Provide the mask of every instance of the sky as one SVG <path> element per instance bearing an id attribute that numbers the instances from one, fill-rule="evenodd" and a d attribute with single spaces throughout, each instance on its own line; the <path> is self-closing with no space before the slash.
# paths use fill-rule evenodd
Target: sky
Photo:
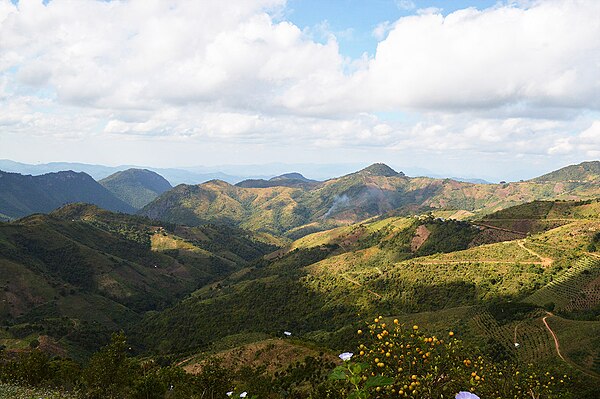
<path id="1" fill-rule="evenodd" d="M 190 1 L 0 0 L 0 158 L 29 163 L 64 161 L 112 165 L 131 164 L 161 167 L 232 164 L 305 163 L 327 164 L 384 162 L 396 168 L 419 168 L 443 175 L 503 180 L 532 177 L 569 164 L 600 158 L 600 0 L 490 1 L 444 0 L 216 0 Z"/>

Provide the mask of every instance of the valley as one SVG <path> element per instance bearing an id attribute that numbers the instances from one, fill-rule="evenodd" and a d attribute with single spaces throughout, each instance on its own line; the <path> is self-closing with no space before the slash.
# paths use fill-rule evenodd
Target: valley
<path id="1" fill-rule="evenodd" d="M 327 373 L 339 363 L 336 353 L 355 349 L 361 342 L 355 331 L 366 328 L 365 321 L 375 317 L 392 325 L 417 325 L 433 336 L 455 335 L 460 341 L 496 362 L 533 363 L 574 376 L 574 389 L 587 393 L 600 379 L 600 173 L 594 174 L 595 163 L 585 163 L 526 182 L 484 185 L 426 178 L 410 178 L 379 163 L 352 174 L 323 182 L 310 181 L 297 174 L 233 185 L 220 181 L 174 187 L 146 172 L 133 171 L 100 181 L 99 186 L 130 207 L 123 214 L 85 203 L 69 204 L 0 224 L 0 344 L 6 354 L 28 353 L 34 346 L 53 356 L 84 363 L 118 331 L 125 331 L 131 356 L 181 368 L 191 375 L 203 375 L 216 361 L 247 384 L 310 365 L 317 387 L 325 383 Z M 1 197 L 10 200 L 12 187 L 4 185 Z M 7 204 L 2 214 L 18 215 Z M 257 373 L 247 380 L 240 373 Z"/>

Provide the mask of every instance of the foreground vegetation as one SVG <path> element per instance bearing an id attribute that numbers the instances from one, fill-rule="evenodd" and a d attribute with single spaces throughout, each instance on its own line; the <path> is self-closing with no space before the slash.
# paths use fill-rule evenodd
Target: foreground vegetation
<path id="1" fill-rule="evenodd" d="M 344 352 L 335 364 L 322 355 L 305 358 L 277 371 L 241 364 L 234 367 L 224 367 L 218 358 L 207 358 L 196 374 L 188 374 L 178 365 L 166 363 L 164 358 L 133 358 L 123 333 L 114 334 L 109 344 L 93 355 L 84 366 L 68 359 L 52 358 L 37 349 L 15 355 L 2 353 L 0 360 L 0 398 L 80 398 L 101 399 L 224 398 L 228 396 L 258 398 L 356 399 L 413 398 L 429 399 L 452 398 L 460 391 L 474 392 L 482 398 L 514 399 L 594 398 L 595 390 L 577 377 L 573 378 L 565 374 L 564 368 L 542 367 L 507 360 L 501 361 L 484 356 L 477 349 L 467 346 L 450 331 L 442 338 L 424 331 L 418 326 L 404 326 L 396 319 L 392 321 L 379 316 L 357 332 L 358 344 L 355 352 Z"/>

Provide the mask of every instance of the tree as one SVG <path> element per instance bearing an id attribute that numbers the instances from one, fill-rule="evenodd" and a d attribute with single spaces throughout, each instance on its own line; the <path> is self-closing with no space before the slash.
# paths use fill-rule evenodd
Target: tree
<path id="1" fill-rule="evenodd" d="M 132 386 L 135 374 L 134 364 L 127 354 L 128 348 L 124 332 L 113 334 L 110 343 L 92 356 L 88 365 L 85 369 L 83 375 L 83 382 L 89 398 L 100 398 L 115 399 L 127 397 Z"/>

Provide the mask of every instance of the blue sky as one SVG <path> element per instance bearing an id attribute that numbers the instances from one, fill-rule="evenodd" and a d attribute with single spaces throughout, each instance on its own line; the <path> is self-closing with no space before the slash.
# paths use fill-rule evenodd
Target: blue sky
<path id="1" fill-rule="evenodd" d="M 595 0 L 436 1 L 278 0 L 129 1 L 55 0 L 45 3 L 39 0 L 0 1 L 0 158 L 32 163 L 62 161 L 115 165 L 132 164 L 162 167 L 283 162 L 299 164 L 368 163 L 385 162 L 400 170 L 428 170 L 436 174 L 502 180 L 527 178 L 573 163 L 600 158 L 600 27 L 597 22 L 600 2 Z"/>
<path id="2" fill-rule="evenodd" d="M 303 29 L 313 29 L 326 22 L 331 31 L 338 34 L 338 38 L 341 53 L 349 57 L 357 58 L 366 53 L 374 56 L 378 41 L 373 34 L 373 30 L 380 24 L 386 21 L 392 22 L 406 16 L 413 15 L 418 9 L 436 8 L 444 15 L 458 10 L 471 7 L 483 9 L 493 6 L 499 2 L 495 0 L 455 0 L 406 1 L 393 0 L 290 0 L 284 17 Z"/>

